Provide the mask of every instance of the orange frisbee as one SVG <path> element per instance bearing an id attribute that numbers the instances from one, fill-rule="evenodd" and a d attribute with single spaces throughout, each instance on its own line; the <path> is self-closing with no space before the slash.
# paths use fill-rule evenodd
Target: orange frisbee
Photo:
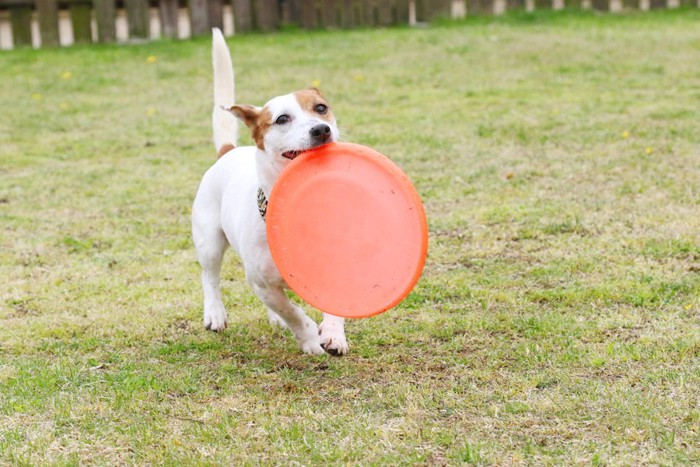
<path id="1" fill-rule="evenodd" d="M 406 175 L 390 159 L 367 147 L 349 143 L 330 143 L 303 153 L 294 159 L 283 171 L 270 194 L 266 217 L 267 238 L 274 262 L 289 287 L 309 304 L 326 313 L 349 318 L 365 318 L 384 312 L 401 302 L 411 291 L 421 275 L 427 255 L 428 231 L 424 209 L 419 196 Z"/>

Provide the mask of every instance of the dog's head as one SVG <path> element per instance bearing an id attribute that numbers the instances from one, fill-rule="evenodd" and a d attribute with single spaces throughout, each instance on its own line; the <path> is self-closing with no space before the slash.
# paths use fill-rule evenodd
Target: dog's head
<path id="1" fill-rule="evenodd" d="M 235 105 L 228 109 L 241 120 L 245 123 L 252 133 L 256 146 L 276 162 L 291 160 L 306 150 L 328 143 L 338 141 L 338 130 L 334 116 L 327 102 L 317 89 L 307 89 L 274 98 L 265 104 L 262 108 L 248 105 Z"/>

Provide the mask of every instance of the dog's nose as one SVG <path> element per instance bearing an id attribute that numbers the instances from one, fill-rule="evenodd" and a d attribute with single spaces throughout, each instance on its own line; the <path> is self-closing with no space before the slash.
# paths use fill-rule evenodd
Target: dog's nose
<path id="1" fill-rule="evenodd" d="M 313 140 L 323 143 L 327 142 L 331 136 L 331 129 L 329 125 L 325 124 L 320 124 L 315 126 L 310 130 L 310 134 Z"/>

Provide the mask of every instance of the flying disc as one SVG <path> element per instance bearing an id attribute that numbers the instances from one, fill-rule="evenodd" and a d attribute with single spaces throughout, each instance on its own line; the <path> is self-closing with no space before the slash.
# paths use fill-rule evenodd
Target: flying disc
<path id="1" fill-rule="evenodd" d="M 323 312 L 349 318 L 364 318 L 379 314 L 397 305 L 409 294 L 420 277 L 427 257 L 428 232 L 424 209 L 418 194 L 408 178 L 401 169 L 386 157 L 371 148 L 351 143 L 332 143 L 301 153 L 282 171 L 269 196 L 266 218 L 267 239 L 274 262 L 287 285 L 306 302 Z"/>

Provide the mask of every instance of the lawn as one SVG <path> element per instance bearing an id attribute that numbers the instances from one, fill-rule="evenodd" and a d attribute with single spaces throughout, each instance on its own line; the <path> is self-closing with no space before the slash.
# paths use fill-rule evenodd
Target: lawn
<path id="1" fill-rule="evenodd" d="M 400 306 L 377 317 L 347 323 L 351 352 L 346 358 L 302 356 L 291 336 L 270 327 L 261 304 L 246 285 L 238 260 L 230 254 L 224 268 L 225 302 L 229 311 L 229 328 L 221 334 L 206 332 L 202 325 L 199 271 L 189 233 L 189 209 L 200 178 L 215 158 L 210 129 L 211 73 L 209 40 L 3 52 L 0 56 L 0 372 L 0 464 L 274 464 L 331 465 L 456 464 L 698 464 L 700 455 L 700 10 L 686 10 L 621 16 L 567 13 L 511 16 L 440 24 L 428 28 L 286 33 L 231 38 L 239 103 L 263 104 L 269 97 L 316 84 L 329 96 L 345 140 L 372 146 L 398 163 L 410 175 L 424 201 L 430 225 L 430 252 L 424 275 L 415 290 Z"/>

